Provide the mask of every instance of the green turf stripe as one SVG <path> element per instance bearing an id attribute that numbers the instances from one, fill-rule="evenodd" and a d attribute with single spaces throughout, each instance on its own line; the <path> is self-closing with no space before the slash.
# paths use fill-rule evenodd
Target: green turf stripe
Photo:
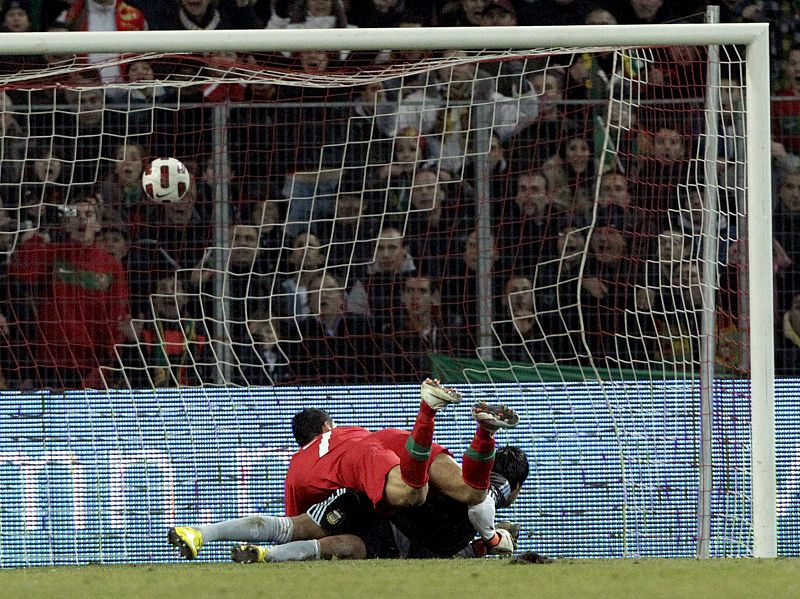
<path id="1" fill-rule="evenodd" d="M 405 447 L 414 460 L 421 461 L 425 461 L 429 459 L 431 451 L 431 446 L 424 446 L 417 444 L 411 435 L 409 435 Z"/>

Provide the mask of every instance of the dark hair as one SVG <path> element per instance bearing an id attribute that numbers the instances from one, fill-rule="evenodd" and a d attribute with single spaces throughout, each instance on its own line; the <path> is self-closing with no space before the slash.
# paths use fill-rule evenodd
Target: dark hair
<path id="1" fill-rule="evenodd" d="M 507 479 L 510 485 L 512 490 L 523 485 L 529 474 L 529 465 L 527 457 L 524 451 L 518 447 L 514 446 L 506 446 L 496 450 L 495 458 L 493 468 L 493 472 L 501 475 Z"/>
<path id="2" fill-rule="evenodd" d="M 327 423 L 332 422 L 330 415 L 323 409 L 311 408 L 306 408 L 295 414 L 292 420 L 292 431 L 295 439 L 299 446 L 303 446 L 311 441 L 317 436 L 322 433 L 323 426 Z"/>

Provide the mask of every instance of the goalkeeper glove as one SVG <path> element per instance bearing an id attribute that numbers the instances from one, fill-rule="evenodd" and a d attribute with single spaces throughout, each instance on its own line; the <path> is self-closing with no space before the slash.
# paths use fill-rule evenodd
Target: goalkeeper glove
<path id="1" fill-rule="evenodd" d="M 497 529 L 493 537 L 485 542 L 489 553 L 489 554 L 506 555 L 512 554 L 516 546 L 510 532 L 504 529 Z"/>

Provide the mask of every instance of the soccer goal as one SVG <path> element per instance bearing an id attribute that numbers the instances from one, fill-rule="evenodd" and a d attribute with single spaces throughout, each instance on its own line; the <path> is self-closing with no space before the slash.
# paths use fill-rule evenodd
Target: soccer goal
<path id="1" fill-rule="evenodd" d="M 157 542 L 170 525 L 282 511 L 282 478 L 294 448 L 288 423 L 295 410 L 311 405 L 327 408 L 341 423 L 405 427 L 415 411 L 419 380 L 436 375 L 474 399 L 507 402 L 521 413 L 522 425 L 502 440 L 526 449 L 532 474 L 509 518 L 523 524 L 520 548 L 567 557 L 692 556 L 777 556 L 768 40 L 766 25 L 678 24 L 653 26 L 9 34 L 3 41 L 8 60 L 0 77 L 0 194 L 3 204 L 0 244 L 7 274 L 0 312 L 8 324 L 0 373 L 6 390 L 0 400 L 0 565 L 170 560 L 169 546 Z M 180 201 L 156 205 L 141 192 L 141 171 L 158 156 L 179 158 L 193 176 L 189 191 Z M 465 409 L 437 420 L 437 440 L 460 456 L 473 427 Z"/>

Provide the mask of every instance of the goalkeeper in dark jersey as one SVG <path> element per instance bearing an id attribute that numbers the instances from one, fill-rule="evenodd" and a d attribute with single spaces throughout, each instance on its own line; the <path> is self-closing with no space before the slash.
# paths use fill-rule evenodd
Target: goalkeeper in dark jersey
<path id="1" fill-rule="evenodd" d="M 476 531 L 468 516 L 468 506 L 431 489 L 424 505 L 403 509 L 385 517 L 375 514 L 372 502 L 361 491 L 341 490 L 308 511 L 308 515 L 321 527 L 329 532 L 330 536 L 312 541 L 294 541 L 280 546 L 280 551 L 250 543 L 233 546 L 232 560 L 242 563 L 323 559 L 418 558 L 481 557 L 492 552 L 483 540 L 476 537 Z M 529 465 L 525 453 L 517 447 L 507 446 L 496 451 L 488 495 L 498 508 L 508 507 L 514 502 L 529 473 Z"/>

